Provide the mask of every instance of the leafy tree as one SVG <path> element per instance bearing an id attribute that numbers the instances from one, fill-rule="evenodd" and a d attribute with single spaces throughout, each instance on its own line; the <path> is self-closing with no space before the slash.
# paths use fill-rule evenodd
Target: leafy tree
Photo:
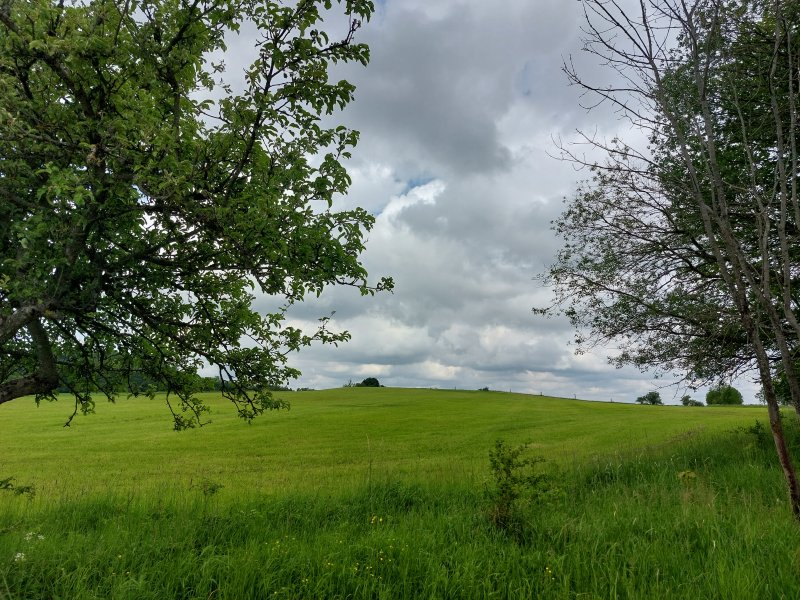
<path id="1" fill-rule="evenodd" d="M 361 387 L 381 387 L 378 379 L 373 377 L 368 377 L 363 380 L 359 385 Z"/>
<path id="2" fill-rule="evenodd" d="M 715 405 L 743 405 L 743 398 L 741 393 L 735 388 L 729 385 L 720 383 L 709 390 L 706 396 L 706 404 L 710 406 Z"/>
<path id="3" fill-rule="evenodd" d="M 31 393 L 44 399 L 60 386 L 73 392 L 77 409 L 92 410 L 90 391 L 100 390 L 112 398 L 120 386 L 137 391 L 136 379 L 154 382 L 180 401 L 173 411 L 176 429 L 197 424 L 205 407 L 195 397 L 198 367 L 211 364 L 218 369 L 222 390 L 245 420 L 284 404 L 268 391 L 299 374 L 287 364 L 287 354 L 315 341 L 335 343 L 348 339 L 348 334 L 329 331 L 325 317 L 316 331 L 304 332 L 284 324 L 286 307 L 332 284 L 355 285 L 365 294 L 392 286 L 389 279 L 371 287 L 358 257 L 374 219 L 362 209 L 338 212 L 331 207 L 335 196 L 346 193 L 350 180 L 342 164 L 357 141 L 357 133 L 340 126 L 325 127 L 319 118 L 345 106 L 353 97 L 354 87 L 346 81 L 329 81 L 328 66 L 338 62 L 368 63 L 368 47 L 353 41 L 359 26 L 374 11 L 371 0 L 300 0 L 290 7 L 270 0 L 168 0 L 112 1 L 1 0 L 0 5 L 0 404 Z M 257 31 L 253 61 L 244 69 L 240 87 L 225 65 L 225 40 L 236 33 L 244 20 Z M 336 39 L 321 27 L 327 9 L 340 10 L 349 17 L 349 27 Z M 251 308 L 255 292 L 283 299 L 284 308 L 262 315 Z"/>
<path id="4" fill-rule="evenodd" d="M 656 405 L 663 405 L 663 402 L 660 396 L 660 393 L 656 391 L 651 391 L 646 394 L 637 398 L 635 402 L 639 404 Z"/>
<path id="5" fill-rule="evenodd" d="M 704 406 L 703 402 L 695 399 L 688 395 L 684 395 L 681 399 L 681 404 L 684 406 Z"/>
<path id="6" fill-rule="evenodd" d="M 585 47 L 615 71 L 608 81 L 596 83 L 565 66 L 571 81 L 603 102 L 609 102 L 647 136 L 648 148 L 640 152 L 618 141 L 605 142 L 586 136 L 606 157 L 591 163 L 579 156 L 567 155 L 593 169 L 595 178 L 584 185 L 555 226 L 566 244 L 545 279 L 554 286 L 557 304 L 541 312 L 564 311 L 587 335 L 579 340 L 583 345 L 613 340 L 623 347 L 615 361 L 683 373 L 692 384 L 708 383 L 749 371 L 759 373 L 776 448 L 795 515 L 800 519 L 800 487 L 783 433 L 774 381 L 781 371 L 793 406 L 800 412 L 800 382 L 795 364 L 800 340 L 800 298 L 797 294 L 800 257 L 800 147 L 797 142 L 800 18 L 796 3 L 779 0 L 767 3 L 754 0 L 655 0 L 644 2 L 633 12 L 619 0 L 582 0 L 587 19 Z"/>

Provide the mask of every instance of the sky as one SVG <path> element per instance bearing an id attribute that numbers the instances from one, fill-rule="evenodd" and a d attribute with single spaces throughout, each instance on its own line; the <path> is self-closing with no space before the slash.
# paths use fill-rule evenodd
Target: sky
<path id="1" fill-rule="evenodd" d="M 580 48 L 581 4 L 573 0 L 504 0 L 501 4 L 481 0 L 384 0 L 356 37 L 371 46 L 371 64 L 338 66 L 331 75 L 356 84 L 355 101 L 333 120 L 361 131 L 360 141 L 347 165 L 353 183 L 348 196 L 337 199 L 337 208 L 363 207 L 376 217 L 362 259 L 374 283 L 382 276 L 394 277 L 395 292 L 362 298 L 356 289 L 335 287 L 291 310 L 290 323 L 313 328 L 317 318 L 334 312 L 333 328 L 349 330 L 353 338 L 346 345 L 306 347 L 290 361 L 304 373 L 292 387 L 331 388 L 375 376 L 385 386 L 497 390 L 626 402 L 673 382 L 630 368 L 616 369 L 606 361 L 612 347 L 577 356 L 571 343 L 574 333 L 566 319 L 536 317 L 531 308 L 548 304 L 550 293 L 535 279 L 552 263 L 561 243 L 549 227 L 587 173 L 560 159 L 556 140 L 569 144 L 579 139 L 578 130 L 604 137 L 635 138 L 638 134 L 602 107 L 589 111 L 581 107 L 580 89 L 570 87 L 560 67 L 571 56 L 581 71 L 596 74 L 598 67 Z M 685 390 L 678 386 L 660 390 L 666 403 L 676 403 Z M 740 383 L 746 402 L 754 402 L 754 386 Z"/>

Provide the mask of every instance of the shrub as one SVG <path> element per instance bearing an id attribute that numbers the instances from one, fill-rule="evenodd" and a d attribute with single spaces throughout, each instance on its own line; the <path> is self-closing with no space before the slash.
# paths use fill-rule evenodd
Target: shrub
<path id="1" fill-rule="evenodd" d="M 524 525 L 523 513 L 525 507 L 541 499 L 549 488 L 548 478 L 545 474 L 536 472 L 536 465 L 545 461 L 540 457 L 526 456 L 528 444 L 510 447 L 502 440 L 497 440 L 494 449 L 490 451 L 489 455 L 492 484 L 487 490 L 487 498 L 489 502 L 488 517 L 491 523 L 499 529 L 520 534 Z"/>

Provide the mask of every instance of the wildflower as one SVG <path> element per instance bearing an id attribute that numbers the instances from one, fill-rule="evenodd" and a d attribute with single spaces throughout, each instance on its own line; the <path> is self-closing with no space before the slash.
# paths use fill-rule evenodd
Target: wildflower
<path id="1" fill-rule="evenodd" d="M 14 557 L 14 562 L 22 562 L 26 560 L 26 555 L 22 552 L 17 552 Z"/>

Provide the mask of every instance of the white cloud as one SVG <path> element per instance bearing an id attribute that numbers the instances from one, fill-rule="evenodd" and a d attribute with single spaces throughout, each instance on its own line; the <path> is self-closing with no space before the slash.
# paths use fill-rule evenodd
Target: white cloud
<path id="1" fill-rule="evenodd" d="M 575 129 L 595 130 L 604 137 L 632 135 L 607 109 L 588 113 L 580 107 L 578 91 L 568 86 L 560 66 L 572 54 L 581 68 L 594 68 L 589 57 L 579 54 L 580 3 L 561 0 L 506 0 L 501 6 L 481 0 L 387 0 L 380 4 L 379 13 L 358 35 L 371 46 L 372 60 L 368 68 L 339 66 L 334 74 L 357 84 L 355 103 L 335 119 L 361 131 L 361 140 L 348 167 L 353 181 L 349 196 L 337 200 L 337 208 L 364 207 L 377 217 L 362 259 L 373 277 L 394 276 L 396 292 L 365 299 L 352 289 L 333 288 L 291 312 L 293 323 L 313 326 L 317 317 L 336 311 L 335 326 L 352 332 L 352 341 L 338 347 L 306 348 L 292 360 L 304 373 L 297 385 L 320 388 L 338 386 L 373 375 L 386 385 L 493 389 L 629 401 L 661 384 L 631 368 L 618 370 L 608 365 L 603 351 L 576 356 L 569 344 L 573 334 L 566 320 L 535 317 L 530 308 L 547 304 L 550 295 L 533 278 L 551 263 L 560 245 L 549 226 L 584 174 L 550 156 L 559 152 L 552 139 L 576 140 Z"/>

